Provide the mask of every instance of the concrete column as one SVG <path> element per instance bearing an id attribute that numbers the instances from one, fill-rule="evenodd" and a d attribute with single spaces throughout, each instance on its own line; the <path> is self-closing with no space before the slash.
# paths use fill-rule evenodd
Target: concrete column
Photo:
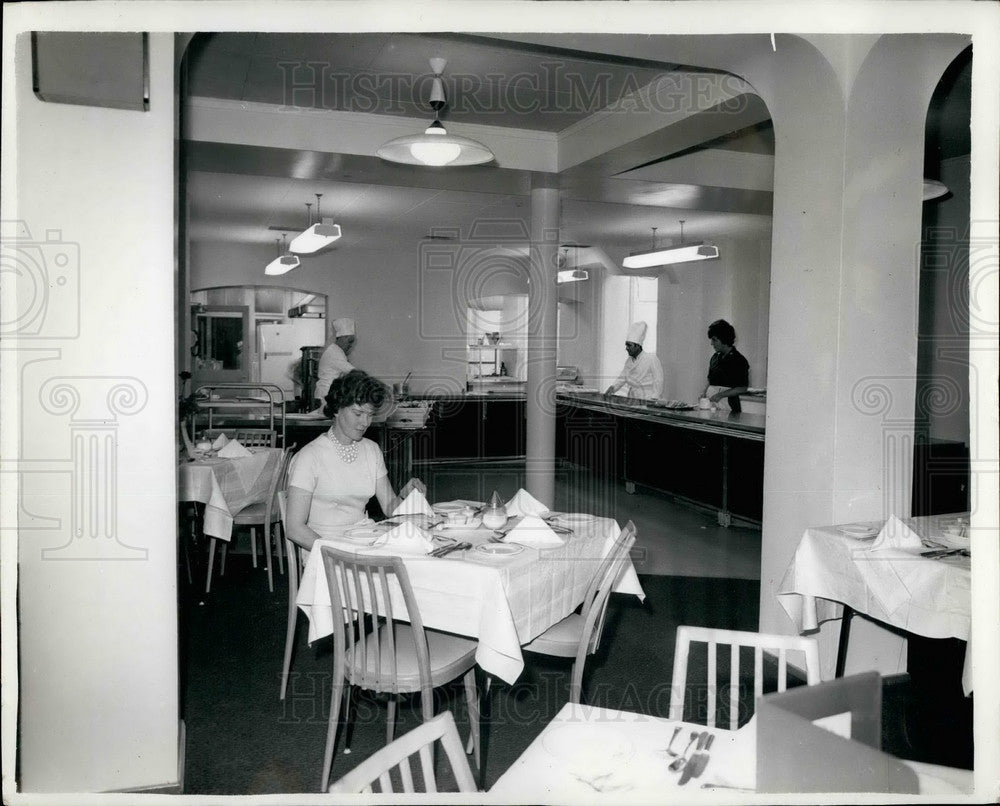
<path id="1" fill-rule="evenodd" d="M 526 488 L 535 498 L 551 507 L 554 503 L 557 312 L 556 274 L 559 237 L 559 197 L 554 176 L 542 174 L 534 177 L 531 193 L 531 246 L 528 264 L 529 272 L 526 404 L 527 445 L 526 450 Z"/>

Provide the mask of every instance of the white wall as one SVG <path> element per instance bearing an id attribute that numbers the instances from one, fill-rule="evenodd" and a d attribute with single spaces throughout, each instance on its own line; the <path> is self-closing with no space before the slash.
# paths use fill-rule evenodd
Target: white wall
<path id="1" fill-rule="evenodd" d="M 737 347 L 749 360 L 751 387 L 766 387 L 768 308 L 770 277 L 769 238 L 746 238 L 714 239 L 720 250 L 720 259 L 674 266 L 664 271 L 659 278 L 659 333 L 656 350 L 664 369 L 665 379 L 663 398 L 695 402 L 706 385 L 708 366 L 712 352 L 706 333 L 708 325 L 716 319 L 723 318 L 732 323 L 737 332 Z"/>
<path id="2" fill-rule="evenodd" d="M 16 94 L 16 140 L 4 138 L 5 179 L 4 218 L 24 221 L 33 241 L 62 240 L 41 250 L 47 264 L 51 339 L 5 339 L 5 348 L 17 346 L 19 369 L 4 376 L 19 387 L 20 423 L 16 432 L 9 428 L 14 411 L 5 407 L 4 460 L 17 465 L 21 496 L 18 523 L 20 650 L 20 777 L 24 791 L 100 791 L 176 783 L 178 770 L 178 681 L 174 416 L 174 35 L 150 34 L 150 111 L 140 112 L 43 103 L 32 95 L 29 35 L 17 39 L 15 73 L 5 72 L 4 110 L 14 113 L 8 89 Z M 13 680 L 4 679 L 5 701 Z"/>

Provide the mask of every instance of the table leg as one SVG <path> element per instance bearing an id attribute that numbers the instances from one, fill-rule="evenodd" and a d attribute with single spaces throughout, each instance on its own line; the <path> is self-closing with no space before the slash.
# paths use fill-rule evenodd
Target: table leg
<path id="1" fill-rule="evenodd" d="M 843 607 L 843 613 L 840 630 L 838 645 L 835 675 L 838 678 L 843 677 L 845 668 L 850 631 L 851 621 L 854 614 L 853 608 L 845 604 Z"/>

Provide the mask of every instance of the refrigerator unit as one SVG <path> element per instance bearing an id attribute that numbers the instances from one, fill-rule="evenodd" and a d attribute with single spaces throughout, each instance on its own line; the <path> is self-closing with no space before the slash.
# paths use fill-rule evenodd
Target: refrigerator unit
<path id="1" fill-rule="evenodd" d="M 282 389 L 286 401 L 293 400 L 301 391 L 300 376 L 297 370 L 303 347 L 314 346 L 322 347 L 325 343 L 325 318 L 296 318 L 282 324 L 257 324 L 257 346 L 261 382 L 274 384 Z"/>

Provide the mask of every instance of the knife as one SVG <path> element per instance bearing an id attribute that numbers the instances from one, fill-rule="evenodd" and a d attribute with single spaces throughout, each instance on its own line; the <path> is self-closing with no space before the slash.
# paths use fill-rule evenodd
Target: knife
<path id="1" fill-rule="evenodd" d="M 698 760 L 704 755 L 702 751 L 710 734 L 706 732 L 702 732 L 698 739 L 696 746 L 695 751 L 685 764 L 682 774 L 677 785 L 685 785 L 694 775 Z"/>
<path id="2" fill-rule="evenodd" d="M 471 544 L 467 542 L 464 542 L 434 550 L 430 554 L 435 557 L 442 557 L 453 552 L 471 548 Z"/>
<path id="3" fill-rule="evenodd" d="M 714 740 L 714 734 L 710 734 L 706 741 L 702 752 L 696 755 L 693 761 L 694 768 L 690 777 L 695 778 L 699 777 L 704 771 L 710 758 L 709 753 L 712 744 Z"/>

